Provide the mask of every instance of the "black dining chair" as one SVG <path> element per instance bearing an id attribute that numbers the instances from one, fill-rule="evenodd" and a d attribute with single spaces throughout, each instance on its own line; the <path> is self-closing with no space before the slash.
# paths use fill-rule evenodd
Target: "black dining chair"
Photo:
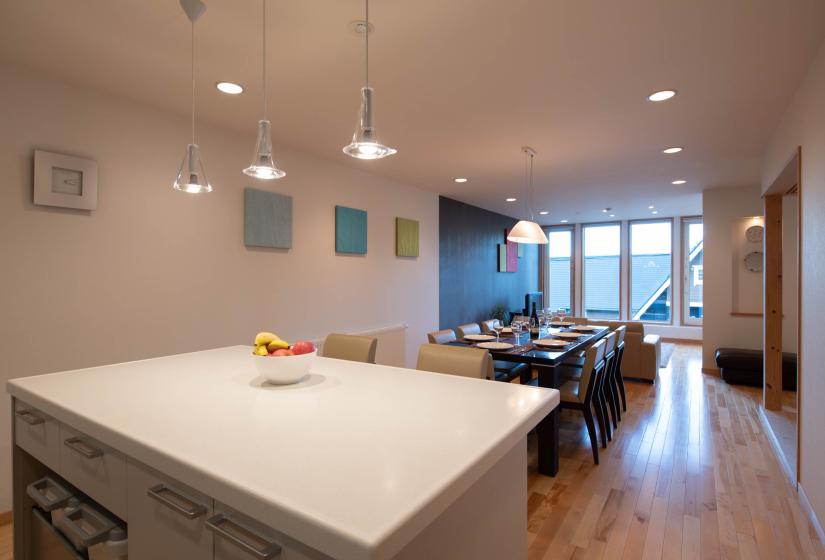
<path id="1" fill-rule="evenodd" d="M 617 335 L 616 356 L 614 368 L 613 383 L 621 398 L 622 407 L 622 411 L 626 412 L 627 408 L 625 388 L 621 367 L 625 344 L 626 325 L 621 325 L 614 331 Z"/>
<path id="2" fill-rule="evenodd" d="M 583 414 L 590 439 L 594 463 L 599 465 L 598 447 L 593 412 L 594 410 L 602 435 L 603 448 L 607 445 L 605 438 L 605 422 L 602 409 L 597 398 L 604 371 L 604 341 L 600 340 L 588 348 L 585 354 L 585 361 L 582 368 L 582 374 L 579 380 L 568 379 L 561 383 L 559 388 L 561 400 L 560 409 L 580 410 Z"/>

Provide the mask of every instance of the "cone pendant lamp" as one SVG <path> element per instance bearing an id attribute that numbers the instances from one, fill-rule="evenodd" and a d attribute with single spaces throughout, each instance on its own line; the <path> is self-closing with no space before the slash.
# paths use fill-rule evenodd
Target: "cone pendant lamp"
<path id="1" fill-rule="evenodd" d="M 355 158 L 369 160 L 383 158 L 397 153 L 396 149 L 381 144 L 378 140 L 375 130 L 373 119 L 373 90 L 369 85 L 369 37 L 370 33 L 369 16 L 369 0 L 365 0 L 365 21 L 364 30 L 366 51 L 365 62 L 365 85 L 361 90 L 361 103 L 358 122 L 351 143 L 343 148 L 344 153 Z"/>
<path id="2" fill-rule="evenodd" d="M 528 244 L 547 244 L 548 240 L 541 226 L 534 221 L 532 206 L 533 168 L 533 159 L 537 153 L 531 148 L 525 147 L 521 149 L 526 154 L 527 196 L 527 203 L 530 216 L 530 220 L 520 220 L 510 231 L 506 240 L 513 242 Z"/>
<path id="3" fill-rule="evenodd" d="M 266 0 L 262 0 L 262 75 L 263 119 L 258 122 L 258 132 L 254 155 L 251 165 L 243 170 L 246 175 L 265 180 L 278 179 L 283 177 L 287 174 L 276 166 L 272 156 L 271 130 L 271 124 L 267 117 L 267 91 L 266 68 L 266 30 L 267 26 L 266 11 Z"/>
<path id="4" fill-rule="evenodd" d="M 212 192 L 213 188 L 208 182 L 198 146 L 195 141 L 195 66 L 194 35 L 195 23 L 203 14 L 206 10 L 206 5 L 199 0 L 180 0 L 180 4 L 191 23 L 191 65 L 192 87 L 192 142 L 188 144 L 177 176 L 173 184 L 174 190 L 195 194 Z"/>

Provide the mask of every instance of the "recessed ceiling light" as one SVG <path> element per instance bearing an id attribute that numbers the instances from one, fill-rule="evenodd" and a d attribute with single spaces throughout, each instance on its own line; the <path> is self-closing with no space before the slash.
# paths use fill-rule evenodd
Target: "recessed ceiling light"
<path id="1" fill-rule="evenodd" d="M 223 93 L 231 95 L 236 95 L 241 94 L 245 89 L 239 84 L 231 82 L 216 82 L 216 88 Z"/>
<path id="2" fill-rule="evenodd" d="M 609 207 L 605 208 L 601 209 L 602 213 L 607 213 L 612 209 Z"/>
<path id="3" fill-rule="evenodd" d="M 463 177 L 456 177 L 455 179 L 454 177 L 454 182 L 459 183 L 465 183 L 469 180 L 467 178 Z"/>
<path id="4" fill-rule="evenodd" d="M 559 221 L 562 223 L 568 223 L 568 220 L 567 219 L 563 219 Z"/>
<path id="5" fill-rule="evenodd" d="M 653 210 L 651 213 L 655 215 L 659 213 L 658 212 L 657 210 Z"/>
<path id="6" fill-rule="evenodd" d="M 683 147 L 670 147 L 663 150 L 663 153 L 668 154 L 673 154 L 681 152 L 683 149 Z"/>
<path id="7" fill-rule="evenodd" d="M 515 202 L 517 199 L 518 198 L 510 197 L 505 199 L 507 203 L 508 202 Z"/>
<path id="8" fill-rule="evenodd" d="M 660 102 L 668 100 L 674 97 L 678 93 L 674 90 L 663 90 L 652 93 L 648 96 L 648 100 L 655 102 Z"/>
<path id="9" fill-rule="evenodd" d="M 681 185 L 686 184 L 686 180 L 683 180 L 679 179 L 681 180 L 676 180 L 672 181 L 672 184 L 675 185 Z"/>
<path id="10" fill-rule="evenodd" d="M 547 211 L 540 211 L 539 214 L 542 215 L 546 215 L 550 213 Z"/>
<path id="11" fill-rule="evenodd" d="M 648 209 L 652 210 L 656 207 L 654 205 L 650 205 L 649 204 Z"/>
<path id="12" fill-rule="evenodd" d="M 613 218 L 614 216 L 615 218 L 615 214 L 609 214 L 609 217 Z"/>

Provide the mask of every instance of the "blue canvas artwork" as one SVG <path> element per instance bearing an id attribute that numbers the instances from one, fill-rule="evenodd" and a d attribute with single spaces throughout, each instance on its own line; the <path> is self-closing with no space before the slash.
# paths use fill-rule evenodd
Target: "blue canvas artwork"
<path id="1" fill-rule="evenodd" d="M 245 212 L 244 223 L 245 227 L 244 242 L 246 246 L 290 249 L 292 245 L 292 197 L 276 193 L 250 188 L 246 188 L 244 192 Z"/>
<path id="2" fill-rule="evenodd" d="M 335 248 L 336 252 L 340 253 L 367 254 L 367 212 L 363 210 L 355 209 L 342 206 L 335 206 Z"/>

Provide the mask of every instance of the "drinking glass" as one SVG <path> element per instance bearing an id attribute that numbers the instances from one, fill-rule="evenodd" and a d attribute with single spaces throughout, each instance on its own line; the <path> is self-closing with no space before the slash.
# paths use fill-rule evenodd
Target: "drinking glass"
<path id="1" fill-rule="evenodd" d="M 511 325 L 512 330 L 513 334 L 516 339 L 517 344 L 520 343 L 520 336 L 522 328 L 522 321 L 514 320 Z"/>
<path id="2" fill-rule="evenodd" d="M 496 334 L 496 341 L 499 342 L 500 337 L 500 333 L 501 333 L 504 327 L 503 328 L 503 323 L 500 321 L 496 321 L 494 324 L 493 328 Z"/>

